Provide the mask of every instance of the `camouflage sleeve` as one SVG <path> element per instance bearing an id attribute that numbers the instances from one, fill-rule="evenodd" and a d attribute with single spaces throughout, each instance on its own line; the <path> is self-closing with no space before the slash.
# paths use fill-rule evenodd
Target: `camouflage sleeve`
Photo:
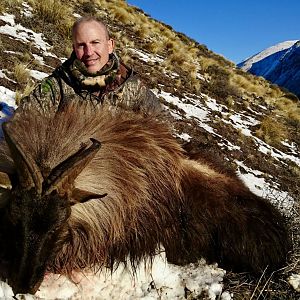
<path id="1" fill-rule="evenodd" d="M 133 75 L 128 81 L 125 85 L 122 92 L 121 100 L 122 104 L 126 106 L 134 111 L 139 111 L 148 114 L 160 114 L 162 111 L 162 107 L 159 100 L 155 95 L 144 83 L 137 75 Z"/>
<path id="2" fill-rule="evenodd" d="M 27 96 L 22 99 L 20 104 L 16 112 L 17 113 L 25 109 L 33 109 L 38 110 L 42 113 L 56 112 L 59 104 L 62 97 L 62 90 L 58 80 L 60 80 L 52 76 L 49 76 L 41 81 L 39 85 Z"/>

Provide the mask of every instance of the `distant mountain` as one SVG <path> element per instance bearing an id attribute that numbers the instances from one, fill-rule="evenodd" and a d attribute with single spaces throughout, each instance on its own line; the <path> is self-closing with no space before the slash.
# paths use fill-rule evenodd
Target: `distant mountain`
<path id="1" fill-rule="evenodd" d="M 262 76 L 269 81 L 285 88 L 294 93 L 300 98 L 300 40 L 293 40 L 291 41 L 287 41 L 280 43 L 268 48 L 238 64 L 238 67 L 255 75 Z"/>

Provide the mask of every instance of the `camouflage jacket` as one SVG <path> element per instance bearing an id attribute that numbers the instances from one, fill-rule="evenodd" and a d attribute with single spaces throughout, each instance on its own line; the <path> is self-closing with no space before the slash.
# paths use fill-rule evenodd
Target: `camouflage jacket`
<path id="1" fill-rule="evenodd" d="M 161 111 L 161 106 L 158 99 L 146 86 L 137 74 L 122 63 L 118 64 L 118 68 L 119 78 L 102 87 L 88 86 L 82 85 L 76 76 L 72 73 L 71 68 L 74 59 L 73 55 L 60 66 L 48 77 L 43 80 L 28 97 L 23 98 L 18 110 L 23 110 L 21 109 L 28 105 L 45 112 L 53 109 L 58 110 L 61 105 L 68 99 L 72 99 L 75 95 L 79 95 L 83 100 L 96 102 L 138 112 L 138 111 L 147 114 L 159 114 Z"/>

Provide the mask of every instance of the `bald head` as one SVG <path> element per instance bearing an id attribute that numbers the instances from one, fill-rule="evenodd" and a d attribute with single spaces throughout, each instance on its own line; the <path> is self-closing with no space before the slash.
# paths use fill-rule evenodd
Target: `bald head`
<path id="1" fill-rule="evenodd" d="M 102 29 L 105 33 L 107 40 L 111 39 L 110 38 L 110 37 L 106 24 L 99 19 L 95 17 L 91 16 L 87 16 L 89 17 L 82 17 L 76 20 L 73 25 L 72 28 L 72 39 L 74 42 L 74 35 L 75 35 L 77 30 L 80 26 L 81 24 L 86 23 L 94 23 L 92 22 L 98 23 L 98 26 L 102 28 Z"/>

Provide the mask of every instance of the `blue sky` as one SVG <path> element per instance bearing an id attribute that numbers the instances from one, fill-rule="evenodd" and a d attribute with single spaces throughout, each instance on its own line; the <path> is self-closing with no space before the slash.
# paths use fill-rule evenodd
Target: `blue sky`
<path id="1" fill-rule="evenodd" d="M 300 0 L 294 0 L 287 1 L 279 0 L 253 0 L 249 1 L 237 0 L 155 0 L 127 0 L 128 4 L 137 6 L 152 17 L 165 23 L 172 26 L 177 31 L 182 32 L 198 41 L 199 43 L 204 44 L 211 50 L 236 63 L 238 63 L 247 58 L 271 46 L 283 41 L 300 39 Z"/>

